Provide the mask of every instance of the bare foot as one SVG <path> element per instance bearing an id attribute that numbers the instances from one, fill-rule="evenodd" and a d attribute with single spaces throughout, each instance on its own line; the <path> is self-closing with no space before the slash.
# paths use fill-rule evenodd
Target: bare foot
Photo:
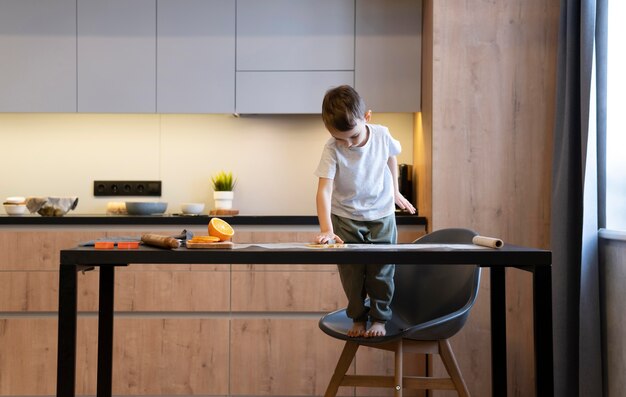
<path id="1" fill-rule="evenodd" d="M 365 332 L 365 323 L 361 322 L 353 322 L 353 326 L 349 331 L 348 329 L 347 335 L 351 337 L 360 337 L 364 336 Z"/>
<path id="2" fill-rule="evenodd" d="M 363 336 L 367 338 L 372 337 L 381 337 L 386 335 L 386 332 L 385 323 L 377 322 L 373 322 L 369 329 L 365 332 Z"/>

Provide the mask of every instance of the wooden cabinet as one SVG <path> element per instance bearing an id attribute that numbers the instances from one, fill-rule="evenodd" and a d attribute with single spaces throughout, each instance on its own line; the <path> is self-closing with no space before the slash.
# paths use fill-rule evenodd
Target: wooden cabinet
<path id="1" fill-rule="evenodd" d="M 354 84 L 354 2 L 350 0 L 299 0 L 239 0 L 237 6 L 237 80 L 236 111 L 240 113 L 320 113 L 321 99 L 328 88 L 341 84 Z"/>
<path id="2" fill-rule="evenodd" d="M 77 46 L 78 68 L 78 112 L 129 113 L 154 113 L 156 109 L 156 7 L 155 0 L 78 0 L 78 42 Z"/>
<path id="3" fill-rule="evenodd" d="M 235 0 L 158 0 L 157 45 L 157 113 L 233 113 L 235 109 Z"/>
<path id="4" fill-rule="evenodd" d="M 75 0 L 1 0 L 0 5 L 0 69 L 0 112 L 76 112 L 76 11 Z"/>
<path id="5" fill-rule="evenodd" d="M 421 64 L 422 4 L 421 0 L 356 0 L 355 79 L 355 88 L 366 101 L 368 108 L 380 112 L 418 112 L 421 107 Z"/>
<path id="6" fill-rule="evenodd" d="M 316 322 L 325 313 L 344 306 L 346 301 L 335 265 L 246 265 L 133 264 L 115 269 L 115 308 L 113 393 L 117 395 L 289 395 L 293 396 L 322 395 L 344 344 L 320 332 Z M 87 227 L 68 228 L 4 229 L 0 231 L 0 357 L 0 379 L 9 381 L 0 381 L 0 396 L 31 395 L 54 395 L 55 380 L 59 251 L 96 238 L 119 236 L 140 236 L 147 229 L 133 226 L 122 231 Z M 94 394 L 96 385 L 97 321 L 93 315 L 98 309 L 98 269 L 79 274 L 77 348 L 77 394 Z M 237 231 L 236 241 L 249 243 L 311 241 L 317 232 L 316 227 L 269 227 Z M 388 373 L 393 367 L 392 355 L 380 357 L 364 351 L 357 356 L 357 366 Z M 408 243 L 424 233 L 422 226 L 399 227 L 399 240 Z M 176 234 L 180 227 L 150 227 L 154 233 Z M 342 388 L 340 395 L 353 395 L 350 388 Z M 206 228 L 190 227 L 193 232 L 202 233 Z"/>

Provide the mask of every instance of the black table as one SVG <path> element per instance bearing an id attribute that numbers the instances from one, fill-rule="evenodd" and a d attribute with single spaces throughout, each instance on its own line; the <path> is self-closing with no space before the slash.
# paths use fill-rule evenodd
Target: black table
<path id="1" fill-rule="evenodd" d="M 100 269 L 99 289 L 97 397 L 110 397 L 112 389 L 114 270 L 116 266 L 126 266 L 130 264 L 281 264 L 392 263 L 400 265 L 441 264 L 475 264 L 490 268 L 491 286 L 490 296 L 491 310 L 492 396 L 497 397 L 507 396 L 505 273 L 507 267 L 519 268 L 533 273 L 533 303 L 536 391 L 537 397 L 553 396 L 553 361 L 551 275 L 551 251 L 515 246 L 508 244 L 499 249 L 451 249 L 442 245 L 425 249 L 352 249 L 266 248 L 254 246 L 240 249 L 218 249 L 202 250 L 181 248 L 170 250 L 146 247 L 134 250 L 99 250 L 89 247 L 80 247 L 61 251 L 60 258 L 57 387 L 57 396 L 75 397 L 76 365 L 77 294 L 78 272 L 95 267 Z"/>

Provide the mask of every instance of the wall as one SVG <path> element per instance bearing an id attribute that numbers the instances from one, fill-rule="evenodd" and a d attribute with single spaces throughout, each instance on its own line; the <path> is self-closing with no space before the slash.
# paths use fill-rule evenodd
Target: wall
<path id="1" fill-rule="evenodd" d="M 128 114 L 0 114 L 0 167 L 3 171 L 0 180 L 0 198 L 11 196 L 79 196 L 79 205 L 74 213 L 104 214 L 107 201 L 125 201 L 124 198 L 93 198 L 93 180 L 163 180 L 162 201 L 169 202 L 168 213 L 179 212 L 181 202 L 205 202 L 209 210 L 213 205 L 210 176 L 222 169 L 233 172 L 238 178 L 234 207 L 248 215 L 314 215 L 317 181 L 313 174 L 324 144 L 329 137 L 319 116 L 250 116 L 237 118 L 231 115 L 150 115 Z M 374 113 L 371 122 L 387 125 L 395 137 L 401 141 L 404 149 L 398 162 L 412 164 L 413 128 L 413 114 Z M 141 200 L 134 196 L 129 200 Z"/>
<path id="2" fill-rule="evenodd" d="M 428 0 L 425 4 L 425 52 L 433 52 L 431 57 L 425 55 L 423 94 L 423 131 L 418 131 L 421 140 L 432 139 L 432 163 L 421 168 L 432 177 L 432 215 L 428 228 L 433 230 L 448 227 L 470 227 L 482 234 L 501 237 L 507 243 L 547 248 L 549 243 L 551 157 L 555 94 L 555 73 L 559 11 L 559 0 L 499 0 L 472 2 L 443 2 Z M 532 313 L 531 274 L 518 270 L 507 271 L 507 319 L 509 396 L 534 396 L 534 370 L 532 338 Z M 485 271 L 478 301 L 465 328 L 451 340 L 472 395 L 490 396 L 489 273 Z M 420 143 L 416 142 L 415 152 L 420 152 Z"/>
<path id="3" fill-rule="evenodd" d="M 622 396 L 626 387 L 626 380 L 623 375 L 626 371 L 626 319 L 624 315 L 626 308 L 626 291 L 624 287 L 626 280 L 626 234 L 619 232 L 619 237 L 607 236 L 599 240 L 600 276 L 600 281 L 602 288 L 602 298 L 603 306 L 602 310 L 603 344 L 603 353 L 605 369 L 605 392 L 607 397 L 615 397 Z"/>

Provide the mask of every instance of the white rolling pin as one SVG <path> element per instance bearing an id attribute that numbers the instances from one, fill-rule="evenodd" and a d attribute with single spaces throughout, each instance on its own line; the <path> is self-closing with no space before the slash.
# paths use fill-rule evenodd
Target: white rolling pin
<path id="1" fill-rule="evenodd" d="M 500 248 L 503 246 L 503 242 L 501 239 L 490 237 L 482 236 L 478 235 L 478 236 L 473 237 L 472 242 L 473 244 L 492 248 Z"/>

